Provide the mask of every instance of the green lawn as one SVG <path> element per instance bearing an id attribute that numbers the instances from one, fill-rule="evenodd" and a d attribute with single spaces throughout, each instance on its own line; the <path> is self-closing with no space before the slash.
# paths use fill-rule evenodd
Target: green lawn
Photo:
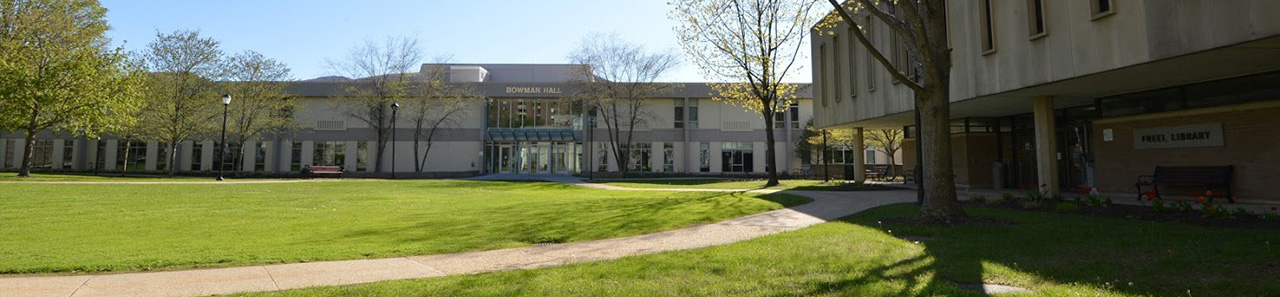
<path id="1" fill-rule="evenodd" d="M 515 247 L 544 242 L 566 242 L 625 236 L 678 228 L 803 203 L 809 199 L 794 196 L 735 193 L 688 193 L 609 191 L 545 182 L 497 182 L 450 180 L 412 181 L 364 181 L 257 184 L 62 184 L 21 183 L 0 185 L 0 273 L 25 273 L 91 271 L 125 271 L 387 257 Z"/>
<path id="2" fill-rule="evenodd" d="M 914 205 L 893 205 L 877 208 L 839 221 L 730 245 L 533 270 L 512 271 L 334 287 L 323 287 L 253 295 L 270 296 L 986 296 L 980 293 L 960 290 L 955 284 L 998 283 L 1030 288 L 1033 296 L 1280 296 L 1280 230 L 1218 229 L 1186 225 L 983 208 L 968 208 L 970 214 L 1013 221 L 1013 225 L 969 225 L 951 228 L 879 224 L 885 218 L 914 215 Z M 896 238 L 890 234 L 915 234 L 932 238 L 918 243 Z"/>
<path id="3" fill-rule="evenodd" d="M 118 173 L 101 173 L 100 175 L 84 174 L 67 174 L 45 173 L 32 173 L 31 176 L 24 178 L 18 178 L 16 172 L 0 172 L 0 181 L 213 181 L 213 178 L 205 177 L 173 176 L 175 177 L 151 176 L 139 176 L 131 175 L 124 177 L 120 177 Z"/>
<path id="4" fill-rule="evenodd" d="M 692 188 L 715 189 L 762 189 L 767 181 L 764 179 L 751 179 L 747 180 L 737 179 L 629 179 L 625 180 L 603 180 L 598 183 L 622 187 L 637 188 Z M 769 189 L 786 189 L 804 186 L 812 186 L 820 184 L 821 180 L 780 180 L 780 185 Z"/>
<path id="5" fill-rule="evenodd" d="M 744 190 L 763 189 L 767 180 L 760 179 L 632 179 L 625 180 L 603 180 L 598 183 L 622 187 L 651 189 L 658 188 L 691 188 L 714 189 L 740 189 Z M 782 190 L 790 189 L 799 190 L 828 191 L 851 191 L 892 189 L 882 185 L 847 183 L 839 182 L 825 183 L 820 180 L 783 179 L 778 186 L 767 188 Z"/>

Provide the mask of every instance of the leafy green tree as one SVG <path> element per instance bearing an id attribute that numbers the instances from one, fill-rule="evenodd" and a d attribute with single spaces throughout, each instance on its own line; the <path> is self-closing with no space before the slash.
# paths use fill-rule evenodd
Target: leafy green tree
<path id="1" fill-rule="evenodd" d="M 141 139 L 160 141 L 167 147 L 168 154 L 166 167 L 171 175 L 177 171 L 173 164 L 178 146 L 181 142 L 198 140 L 220 129 L 221 101 L 214 81 L 223 75 L 222 52 L 218 47 L 219 42 L 211 38 L 201 37 L 198 31 L 175 31 L 167 34 L 157 32 L 156 39 L 147 45 L 143 52 L 142 57 L 151 73 L 147 81 L 148 89 L 145 108 L 139 115 L 139 124 L 135 129 Z"/>
<path id="2" fill-rule="evenodd" d="M 225 65 L 226 81 L 222 83 L 222 89 L 233 97 L 233 102 L 229 107 L 228 133 L 231 143 L 235 143 L 237 147 L 242 147 L 248 141 L 261 141 L 266 136 L 287 133 L 297 128 L 292 116 L 297 107 L 293 95 L 285 91 L 291 80 L 290 70 L 286 64 L 253 51 L 246 51 L 227 59 Z M 235 154 L 236 158 L 232 160 L 235 170 L 243 170 L 243 154 Z"/>
<path id="3" fill-rule="evenodd" d="M 742 107 L 759 113 L 765 121 L 767 142 L 766 163 L 769 178 L 766 187 L 778 185 L 777 163 L 775 151 L 774 114 L 796 100 L 797 85 L 782 82 L 800 68 L 796 64 L 810 27 L 817 18 L 810 13 L 812 6 L 810 2 L 785 0 L 674 0 L 670 18 L 681 23 L 676 28 L 680 43 L 686 52 L 705 74 L 731 83 L 709 83 L 715 93 L 713 99 Z"/>
<path id="4" fill-rule="evenodd" d="M 110 28 L 105 19 L 106 10 L 95 0 L 2 0 L 0 4 L 0 130 L 24 131 L 26 148 L 34 147 L 36 132 L 52 130 L 93 137 L 100 133 L 128 125 L 134 119 L 129 116 L 140 106 L 141 78 L 140 71 L 127 57 L 120 48 L 108 49 L 109 40 L 104 33 Z M 23 156 L 18 176 L 29 176 L 34 150 L 28 148 Z"/>
<path id="5" fill-rule="evenodd" d="M 895 176 L 899 172 L 895 172 L 896 154 L 902 147 L 902 142 L 904 138 L 904 131 L 899 129 L 868 129 L 864 133 L 865 144 L 884 154 L 888 157 L 889 169 L 887 173 L 891 176 Z"/>

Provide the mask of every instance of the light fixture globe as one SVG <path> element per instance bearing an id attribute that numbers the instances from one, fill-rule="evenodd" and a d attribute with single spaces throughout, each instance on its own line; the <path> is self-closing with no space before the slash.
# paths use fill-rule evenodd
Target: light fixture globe
<path id="1" fill-rule="evenodd" d="M 222 97 L 222 104 L 227 105 L 229 105 L 231 101 L 232 98 L 230 94 L 224 94 Z"/>

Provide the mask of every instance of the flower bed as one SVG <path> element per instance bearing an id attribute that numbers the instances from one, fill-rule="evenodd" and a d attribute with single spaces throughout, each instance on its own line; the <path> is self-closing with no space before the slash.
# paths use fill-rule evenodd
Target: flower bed
<path id="1" fill-rule="evenodd" d="M 1215 204 L 1207 199 L 1212 193 L 1207 193 L 1193 201 L 1170 200 L 1159 197 L 1152 192 L 1144 194 L 1144 205 L 1127 205 L 1113 204 L 1111 198 L 1099 195 L 1094 189 L 1084 188 L 1080 189 L 1080 195 L 1070 200 L 1041 194 L 1040 186 L 1023 186 L 1026 195 L 1018 195 L 1007 191 L 1001 197 L 973 196 L 965 204 L 989 207 L 1078 214 L 1083 215 L 1182 223 L 1213 227 L 1242 228 L 1280 229 L 1280 210 L 1273 206 L 1262 213 L 1253 213 L 1242 208 L 1229 205 Z"/>

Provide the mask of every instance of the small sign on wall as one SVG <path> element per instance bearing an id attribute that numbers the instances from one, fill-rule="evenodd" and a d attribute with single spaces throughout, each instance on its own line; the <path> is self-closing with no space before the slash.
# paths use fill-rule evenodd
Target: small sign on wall
<path id="1" fill-rule="evenodd" d="M 1135 149 L 1191 148 L 1200 147 L 1220 147 L 1225 145 L 1221 123 L 1208 123 L 1202 124 L 1154 127 L 1135 129 L 1133 139 Z"/>

